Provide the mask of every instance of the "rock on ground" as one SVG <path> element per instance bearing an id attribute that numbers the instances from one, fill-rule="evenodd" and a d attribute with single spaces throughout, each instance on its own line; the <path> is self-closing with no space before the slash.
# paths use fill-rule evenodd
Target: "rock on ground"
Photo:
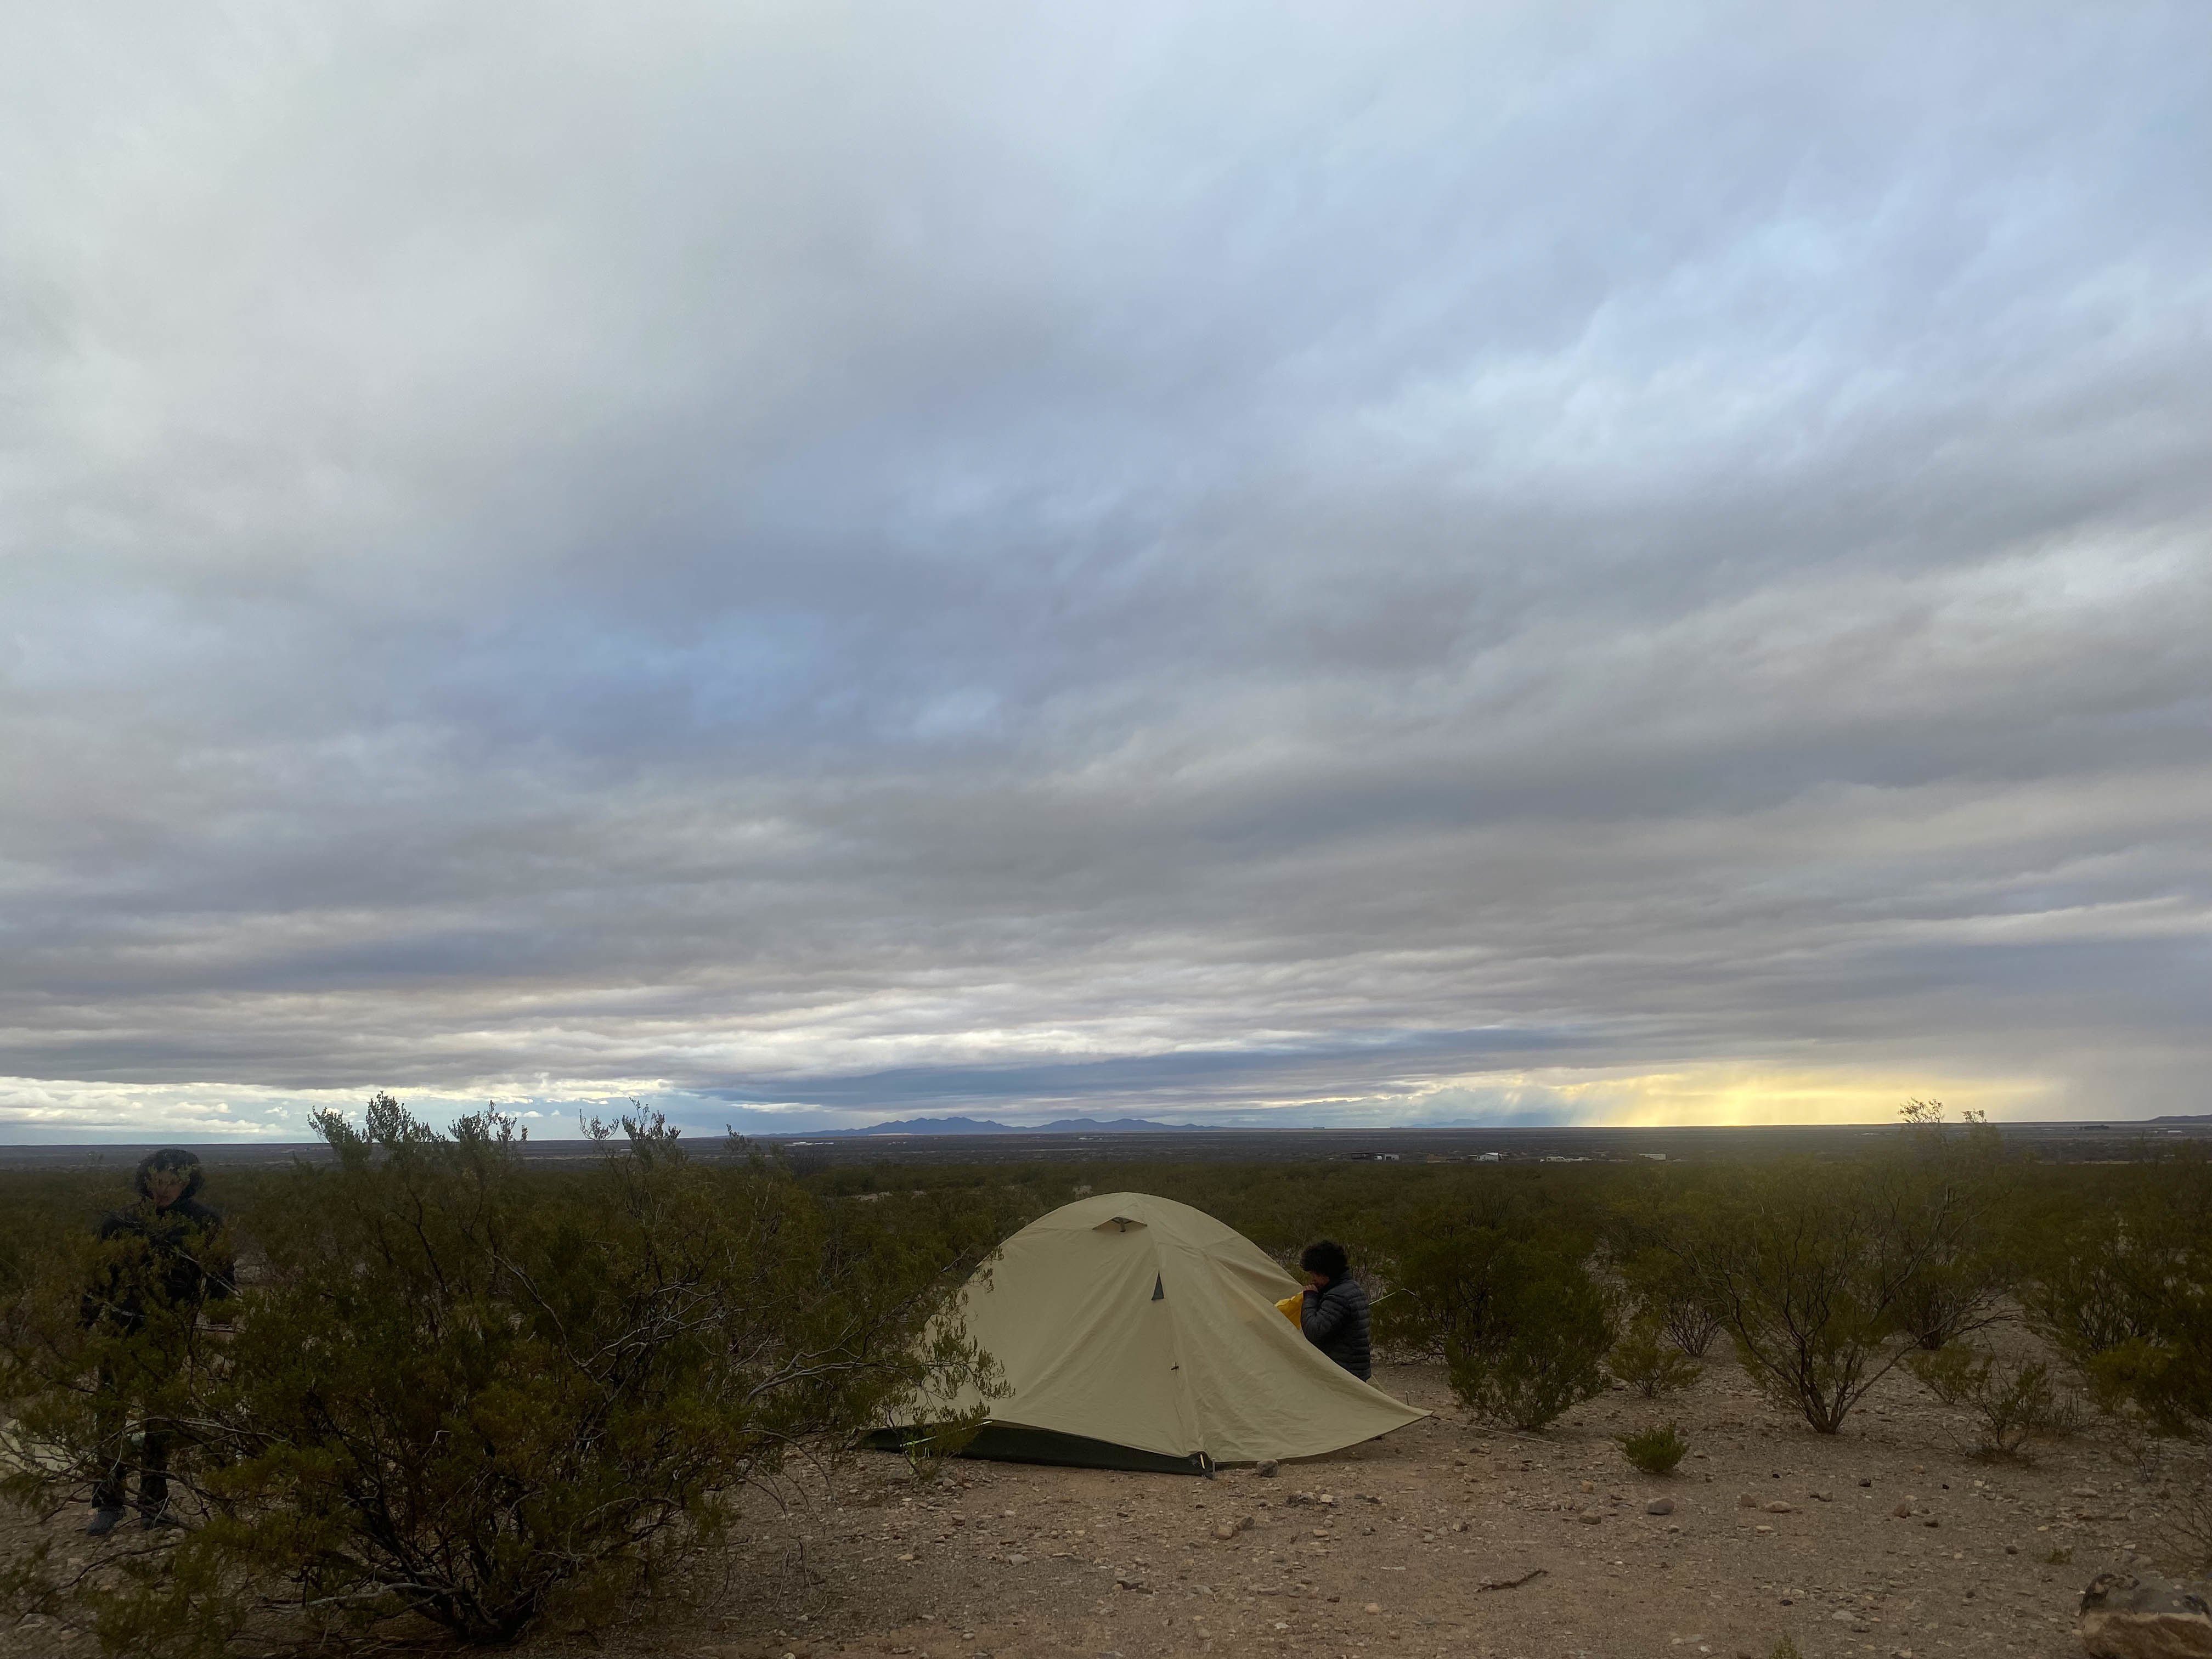
<path id="1" fill-rule="evenodd" d="M 2085 1650 L 2094 1659 L 2212 1659 L 2212 1609 L 2201 1586 L 2196 1589 L 2177 1581 L 2122 1572 L 2106 1572 L 2094 1578 L 2081 1596 L 2078 1628 Z"/>

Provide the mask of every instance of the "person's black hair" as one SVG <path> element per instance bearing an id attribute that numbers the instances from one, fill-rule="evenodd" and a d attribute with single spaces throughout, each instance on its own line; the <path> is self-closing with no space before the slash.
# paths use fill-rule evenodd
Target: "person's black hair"
<path id="1" fill-rule="evenodd" d="M 1305 1273 L 1322 1274 L 1331 1281 L 1342 1277 L 1349 1267 L 1348 1255 L 1343 1247 L 1332 1240 L 1322 1239 L 1307 1247 L 1300 1257 L 1300 1267 Z"/>
<path id="2" fill-rule="evenodd" d="M 192 1198 L 200 1191 L 204 1182 L 204 1172 L 199 1158 L 189 1149 L 168 1146 L 149 1153 L 137 1166 L 134 1179 L 135 1189 L 141 1197 L 149 1197 L 150 1176 L 157 1170 L 185 1173 L 186 1181 L 180 1198 Z"/>

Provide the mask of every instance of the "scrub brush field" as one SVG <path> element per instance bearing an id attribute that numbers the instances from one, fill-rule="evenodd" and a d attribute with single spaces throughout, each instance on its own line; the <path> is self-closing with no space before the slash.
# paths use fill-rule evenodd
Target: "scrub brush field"
<path id="1" fill-rule="evenodd" d="M 1570 1659 L 1576 1655 L 2070 1654 L 2076 1599 L 2100 1570 L 2199 1573 L 2211 1538 L 2203 1449 L 2212 1417 L 2212 1171 L 2190 1150 L 2049 1165 L 1917 1102 L 1893 1133 L 1854 1155 L 1710 1165 L 1209 1163 L 801 1165 L 742 1142 L 696 1154 L 657 1120 L 609 1127 L 583 1154 L 548 1167 L 495 1115 L 434 1132 L 380 1097 L 363 1130 L 326 1121 L 327 1156 L 292 1167 L 212 1172 L 205 1199 L 227 1217 L 222 1267 L 172 1296 L 142 1233 L 99 1237 L 112 1176 L 10 1176 L 0 1344 L 9 1412 L 3 1654 L 200 1656 L 495 1647 L 533 1656 L 1137 1655 L 1379 1651 Z M 1273 1306 L 1279 1271 L 1323 1236 L 1342 1243 L 1373 1300 L 1377 1388 L 1428 1415 L 1322 1455 L 1225 1466 L 1212 1477 L 941 1456 L 1012 1385 L 959 1321 L 963 1287 L 1039 1217 L 1129 1210 L 1116 1194 L 1149 1194 L 1212 1217 L 1285 1363 L 1316 1364 Z M 169 1526 L 85 1535 L 92 1494 L 156 1433 L 168 1443 Z M 1127 1278 L 1144 1319 L 1194 1307 L 1148 1268 Z M 872 1430 L 927 1422 L 902 1452 L 864 1449 Z M 1071 1343 L 1025 1361 L 1065 1370 L 1106 1363 Z"/>

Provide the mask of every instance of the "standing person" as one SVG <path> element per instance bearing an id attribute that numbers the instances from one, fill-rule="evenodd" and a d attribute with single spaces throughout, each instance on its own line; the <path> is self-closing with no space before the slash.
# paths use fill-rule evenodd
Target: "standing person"
<path id="1" fill-rule="evenodd" d="M 83 1323 L 104 1335 L 129 1340 L 99 1365 L 95 1427 L 104 1469 L 94 1492 L 94 1515 L 86 1531 L 92 1536 L 105 1536 L 124 1520 L 131 1459 L 127 1419 L 133 1401 L 143 1402 L 185 1362 L 187 1340 L 204 1303 L 232 1295 L 234 1267 L 221 1214 L 198 1200 L 204 1176 L 196 1153 L 173 1146 L 150 1153 L 137 1165 L 134 1182 L 138 1201 L 104 1218 L 98 1229 L 106 1262 L 100 1280 L 83 1298 Z M 172 1429 L 150 1410 L 142 1427 L 137 1468 L 142 1526 L 150 1528 L 180 1526 L 167 1507 L 167 1463 Z"/>
<path id="2" fill-rule="evenodd" d="M 1348 1255 L 1342 1246 L 1326 1238 L 1307 1247 L 1301 1255 L 1300 1267 L 1309 1278 L 1300 1312 L 1299 1325 L 1307 1340 L 1342 1368 L 1365 1381 L 1371 1377 L 1370 1303 L 1363 1285 L 1349 1274 Z"/>

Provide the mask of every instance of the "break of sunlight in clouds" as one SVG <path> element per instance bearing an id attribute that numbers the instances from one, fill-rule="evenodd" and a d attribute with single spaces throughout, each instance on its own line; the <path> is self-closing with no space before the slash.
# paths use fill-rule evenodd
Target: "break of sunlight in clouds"
<path id="1" fill-rule="evenodd" d="M 1567 1121 L 1662 1126 L 1688 1124 L 1770 1125 L 1796 1122 L 1895 1124 L 1900 1103 L 1911 1098 L 1939 1100 L 1954 1118 L 1969 1109 L 2002 1114 L 2015 1120 L 2069 1115 L 2046 1101 L 2034 1078 L 1946 1079 L 1940 1076 L 1863 1076 L 1824 1073 L 1762 1073 L 1741 1067 L 1711 1066 L 1666 1074 L 1552 1082 Z"/>
<path id="2" fill-rule="evenodd" d="M 1926 9 L 1578 5 L 1343 14 L 1251 7 L 973 8 L 953 17 L 822 6 L 63 10 L 26 22 L 0 76 L 0 1135 L 301 1134 L 308 1109 L 386 1086 L 442 1111 L 496 1097 L 552 1121 L 635 1094 L 693 1123 L 819 1127 L 921 1114 L 1330 1121 L 1882 1118 L 1908 1093 L 2021 1116 L 2205 1110 L 2212 853 L 2212 17 L 2191 4 Z"/>

